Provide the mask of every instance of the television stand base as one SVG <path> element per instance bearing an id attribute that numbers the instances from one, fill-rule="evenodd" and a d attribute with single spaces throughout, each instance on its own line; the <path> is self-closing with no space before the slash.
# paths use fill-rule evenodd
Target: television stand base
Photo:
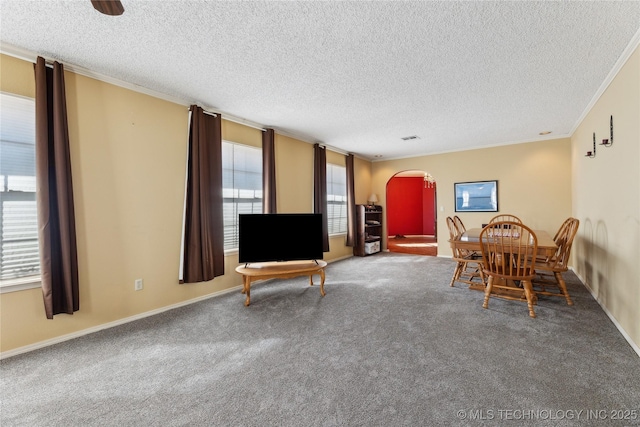
<path id="1" fill-rule="evenodd" d="M 246 295 L 244 306 L 250 306 L 250 289 L 253 281 L 277 278 L 292 278 L 302 276 L 309 276 L 309 284 L 313 287 L 313 275 L 317 273 L 320 277 L 320 293 L 324 298 L 325 294 L 324 287 L 326 262 L 322 260 L 316 260 L 312 261 L 297 261 L 272 263 L 254 264 L 253 268 L 242 264 L 236 268 L 236 272 L 242 275 L 243 281 L 243 288 L 242 293 Z"/>

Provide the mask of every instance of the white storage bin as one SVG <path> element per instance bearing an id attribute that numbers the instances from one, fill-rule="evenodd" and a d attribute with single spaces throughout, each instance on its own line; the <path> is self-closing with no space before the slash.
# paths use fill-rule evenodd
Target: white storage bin
<path id="1" fill-rule="evenodd" d="M 366 254 L 371 254 L 375 253 L 380 252 L 380 241 L 376 241 L 374 242 L 366 242 L 365 245 L 364 250 Z"/>

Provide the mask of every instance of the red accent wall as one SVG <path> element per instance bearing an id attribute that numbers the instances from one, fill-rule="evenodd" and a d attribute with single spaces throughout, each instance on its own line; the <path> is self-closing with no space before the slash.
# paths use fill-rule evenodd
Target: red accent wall
<path id="1" fill-rule="evenodd" d="M 424 181 L 422 177 L 394 177 L 388 181 L 386 198 L 387 206 L 387 230 L 389 236 L 402 235 L 414 235 L 435 234 L 435 188 L 425 188 Z"/>
<path id="2" fill-rule="evenodd" d="M 436 235 L 436 229 L 435 222 L 436 214 L 435 199 L 436 185 L 437 184 L 433 183 L 431 188 L 424 188 L 423 184 L 423 234 L 428 235 Z"/>

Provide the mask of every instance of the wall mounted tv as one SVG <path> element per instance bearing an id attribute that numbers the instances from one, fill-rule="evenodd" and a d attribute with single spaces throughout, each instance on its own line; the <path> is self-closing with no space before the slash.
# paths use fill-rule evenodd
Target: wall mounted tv
<path id="1" fill-rule="evenodd" d="M 282 214 L 239 214 L 239 263 L 245 263 L 266 262 L 271 261 L 315 260 L 323 259 L 322 227 L 322 214 L 292 214 L 284 213 Z"/>

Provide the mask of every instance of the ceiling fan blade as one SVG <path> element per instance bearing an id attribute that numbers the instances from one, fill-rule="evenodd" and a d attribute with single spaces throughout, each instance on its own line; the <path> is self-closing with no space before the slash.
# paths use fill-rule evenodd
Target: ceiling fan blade
<path id="1" fill-rule="evenodd" d="M 124 8 L 120 0 L 91 0 L 93 7 L 100 12 L 107 15 L 115 16 L 122 15 L 124 11 Z"/>

